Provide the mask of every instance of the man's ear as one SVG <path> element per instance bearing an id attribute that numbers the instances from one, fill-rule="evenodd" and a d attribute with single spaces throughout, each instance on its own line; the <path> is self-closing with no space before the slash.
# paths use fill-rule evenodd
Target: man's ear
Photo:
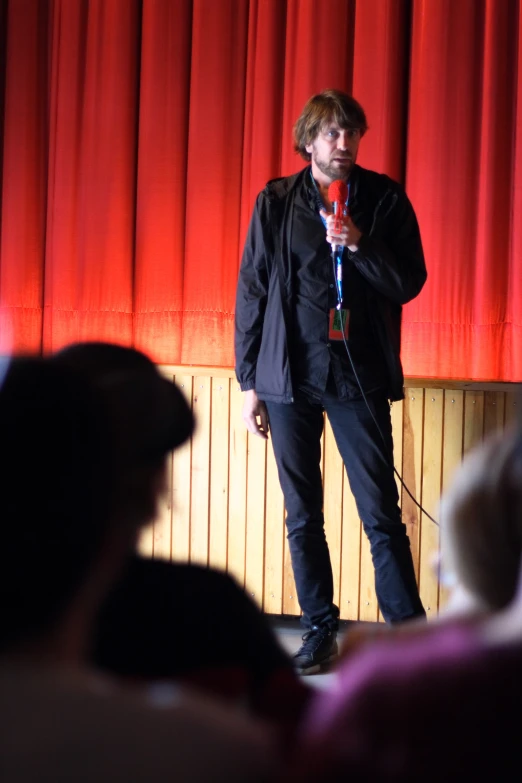
<path id="1" fill-rule="evenodd" d="M 313 149 L 313 145 L 311 144 L 307 144 L 309 145 L 306 145 L 305 149 L 308 154 L 311 154 Z"/>

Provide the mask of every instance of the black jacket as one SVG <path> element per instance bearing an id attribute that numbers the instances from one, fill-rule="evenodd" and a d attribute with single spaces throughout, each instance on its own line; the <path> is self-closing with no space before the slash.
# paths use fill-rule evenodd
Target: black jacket
<path id="1" fill-rule="evenodd" d="M 290 251 L 293 209 L 295 192 L 309 173 L 309 166 L 295 175 L 270 181 L 257 198 L 248 233 L 240 269 L 236 300 L 235 335 L 236 375 L 242 391 L 255 388 L 260 400 L 288 403 L 293 401 L 292 374 L 292 357 L 289 353 L 289 339 L 292 329 L 295 262 Z M 355 166 L 351 176 L 350 213 L 356 225 L 363 232 L 357 252 L 349 254 L 351 259 L 367 284 L 365 288 L 372 325 L 385 357 L 389 382 L 387 393 L 390 400 L 402 400 L 404 379 L 400 359 L 400 349 L 402 305 L 416 297 L 424 285 L 427 276 L 419 230 L 414 210 L 403 189 L 389 177 Z"/>

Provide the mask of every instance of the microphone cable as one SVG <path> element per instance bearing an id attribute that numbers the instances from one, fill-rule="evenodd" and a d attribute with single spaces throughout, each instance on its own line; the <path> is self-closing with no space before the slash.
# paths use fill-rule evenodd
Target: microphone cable
<path id="1" fill-rule="evenodd" d="M 354 375 L 365 404 L 368 410 L 382 440 L 389 461 L 393 468 L 394 473 L 398 478 L 401 485 L 415 504 L 436 526 L 440 528 L 439 522 L 431 516 L 415 498 L 405 483 L 402 477 L 397 470 L 394 463 L 393 456 L 390 452 L 382 431 L 372 411 L 356 370 L 344 332 L 344 328 L 341 328 L 342 337 L 345 349 Z M 342 313 L 342 302 L 339 293 L 338 287 L 336 285 L 337 305 L 337 309 Z M 337 272 L 335 255 L 332 251 L 331 256 L 333 267 L 334 282 L 336 279 Z M 341 316 L 341 327 L 343 327 L 342 315 Z"/>

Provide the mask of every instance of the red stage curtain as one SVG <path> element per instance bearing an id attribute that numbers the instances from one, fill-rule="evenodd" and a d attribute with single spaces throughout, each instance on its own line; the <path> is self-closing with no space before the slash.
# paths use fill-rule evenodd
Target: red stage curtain
<path id="1" fill-rule="evenodd" d="M 1 144 L 0 347 L 48 351 L 77 339 L 108 339 L 138 346 L 159 362 L 232 366 L 233 310 L 239 259 L 255 195 L 268 179 L 298 170 L 304 163 L 292 152 L 291 127 L 309 95 L 332 85 L 353 93 L 367 109 L 370 130 L 361 145 L 360 163 L 404 182 L 419 217 L 430 277 L 422 294 L 404 310 L 403 357 L 406 374 L 433 377 L 522 381 L 522 284 L 520 275 L 522 231 L 517 218 L 522 214 L 522 19 L 520 0 L 81 0 L 0 0 L 0 138 Z"/>

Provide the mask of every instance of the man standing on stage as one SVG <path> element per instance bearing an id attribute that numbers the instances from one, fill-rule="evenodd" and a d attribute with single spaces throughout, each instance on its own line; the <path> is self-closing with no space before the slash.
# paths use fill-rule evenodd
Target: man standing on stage
<path id="1" fill-rule="evenodd" d="M 402 188 L 388 177 L 356 166 L 357 148 L 367 128 L 365 113 L 356 100 L 341 92 L 329 89 L 309 99 L 294 127 L 295 150 L 311 164 L 295 175 L 270 181 L 257 198 L 244 250 L 237 289 L 235 348 L 237 377 L 244 395 L 243 419 L 249 431 L 266 439 L 270 431 L 287 513 L 286 522 L 296 588 L 307 632 L 293 662 L 300 673 L 314 673 L 337 654 L 338 608 L 334 605 L 331 563 L 324 530 L 320 440 L 323 428 L 323 411 L 328 416 L 371 547 L 379 605 L 386 622 L 394 623 L 425 615 L 417 588 L 408 535 L 401 519 L 393 467 L 393 445 L 389 401 L 403 399 L 403 375 L 400 360 L 401 306 L 418 295 L 427 277 L 418 225 L 413 208 Z M 338 180 L 347 202 L 332 214 L 330 185 Z"/>

